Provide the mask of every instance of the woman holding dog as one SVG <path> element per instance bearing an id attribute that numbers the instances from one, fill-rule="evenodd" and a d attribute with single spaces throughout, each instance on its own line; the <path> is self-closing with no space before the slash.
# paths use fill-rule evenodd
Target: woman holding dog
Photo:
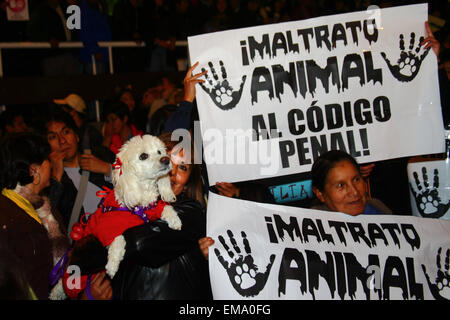
<path id="1" fill-rule="evenodd" d="M 198 241 L 205 236 L 206 228 L 206 217 L 200 169 L 199 165 L 194 163 L 193 140 L 190 145 L 191 149 L 190 158 L 188 151 L 178 148 L 178 141 L 171 141 L 171 131 L 159 137 L 166 145 L 167 150 L 171 157 L 172 169 L 169 173 L 173 192 L 178 199 L 172 205 L 177 212 L 183 225 L 180 231 L 170 229 L 165 222 L 159 220 L 129 229 L 123 233 L 127 244 L 125 258 L 113 280 L 113 291 L 115 299 L 136 300 L 144 299 L 148 300 L 211 299 L 208 265 L 199 247 Z M 191 74 L 196 65 L 187 71 L 185 82 L 185 100 L 192 102 L 195 96 L 195 84 L 203 80 L 198 79 L 203 73 L 195 75 Z"/>
<path id="2" fill-rule="evenodd" d="M 168 152 L 171 156 L 172 169 L 169 173 L 172 189 L 177 198 L 176 202 L 171 204 L 178 214 L 182 222 L 182 228 L 178 231 L 169 228 L 164 221 L 158 220 L 136 227 L 128 229 L 123 235 L 127 243 L 126 256 L 112 282 L 113 286 L 114 298 L 122 300 L 179 300 L 210 299 L 211 297 L 207 263 L 198 245 L 198 240 L 206 235 L 206 216 L 202 191 L 202 186 L 199 166 L 193 163 L 193 153 L 190 160 L 186 156 L 184 150 L 176 150 L 175 142 L 171 140 L 171 132 L 159 137 L 166 144 Z"/>

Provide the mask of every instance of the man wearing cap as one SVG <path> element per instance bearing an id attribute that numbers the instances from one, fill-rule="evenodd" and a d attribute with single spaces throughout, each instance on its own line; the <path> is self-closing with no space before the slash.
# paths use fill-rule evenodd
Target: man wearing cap
<path id="1" fill-rule="evenodd" d="M 52 101 L 56 104 L 61 106 L 63 110 L 69 113 L 73 119 L 79 130 L 80 144 L 83 149 L 91 149 L 94 147 L 101 146 L 103 141 L 103 137 L 99 130 L 97 130 L 94 126 L 90 125 L 86 119 L 87 118 L 86 111 L 86 106 L 85 102 L 82 97 L 74 93 L 72 93 L 63 99 L 55 99 Z"/>

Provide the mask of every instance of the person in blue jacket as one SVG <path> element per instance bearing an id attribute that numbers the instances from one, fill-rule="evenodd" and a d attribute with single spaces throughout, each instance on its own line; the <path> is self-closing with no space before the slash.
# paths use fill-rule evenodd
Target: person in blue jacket
<path id="1" fill-rule="evenodd" d="M 99 41 L 111 41 L 112 39 L 111 33 L 106 14 L 106 6 L 103 0 L 80 0 L 81 18 L 81 28 L 79 31 L 79 37 L 84 46 L 80 51 L 80 60 L 83 64 L 85 74 L 86 73 L 92 74 L 93 70 L 92 61 L 92 55 L 94 55 L 96 66 L 96 70 L 97 74 L 101 73 L 105 73 L 106 66 L 109 61 L 108 49 L 97 46 Z"/>

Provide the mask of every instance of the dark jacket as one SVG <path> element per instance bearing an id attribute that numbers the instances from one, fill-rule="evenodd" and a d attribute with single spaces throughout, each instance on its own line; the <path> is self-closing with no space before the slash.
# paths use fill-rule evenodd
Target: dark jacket
<path id="1" fill-rule="evenodd" d="M 113 292 L 115 299 L 124 300 L 187 300 L 212 299 L 207 262 L 199 248 L 198 240 L 206 235 L 206 219 L 205 212 L 197 201 L 189 199 L 182 199 L 173 204 L 183 224 L 182 229 L 178 231 L 170 229 L 165 221 L 159 220 L 129 229 L 123 234 L 127 244 L 125 257 L 117 273 L 113 279 Z"/>
<path id="2" fill-rule="evenodd" d="M 19 260 L 28 281 L 38 299 L 48 299 L 50 287 L 49 282 L 49 275 L 52 268 L 52 258 L 51 243 L 48 236 L 47 230 L 40 224 L 32 218 L 22 209 L 12 201 L 6 197 L 0 194 L 0 243 L 14 254 Z"/>
<path id="3" fill-rule="evenodd" d="M 166 121 L 164 128 L 164 132 L 168 132 L 173 131 L 180 128 L 188 130 L 191 128 L 191 122 L 192 112 L 194 107 L 193 103 L 186 101 L 181 101 L 179 105 Z"/>

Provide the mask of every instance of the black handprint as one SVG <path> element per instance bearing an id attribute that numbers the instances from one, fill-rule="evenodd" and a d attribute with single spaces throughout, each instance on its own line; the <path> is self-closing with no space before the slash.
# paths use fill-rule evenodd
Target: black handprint
<path id="1" fill-rule="evenodd" d="M 399 45 L 401 51 L 400 53 L 400 57 L 397 61 L 397 65 L 392 65 L 384 52 L 380 53 L 386 62 L 393 76 L 397 79 L 402 82 L 408 82 L 414 79 L 418 73 L 422 62 L 429 52 L 430 48 L 425 49 L 420 45 L 424 39 L 424 37 L 420 37 L 420 38 L 415 50 L 414 51 L 415 33 L 412 32 L 410 36 L 410 43 L 408 51 L 405 50 L 404 38 L 403 34 L 400 34 L 400 38 Z"/>
<path id="2" fill-rule="evenodd" d="M 217 107 L 223 110 L 229 110 L 234 108 L 238 103 L 241 97 L 243 89 L 244 84 L 246 79 L 246 75 L 242 76 L 242 81 L 240 87 L 238 91 L 234 91 L 230 85 L 227 79 L 227 74 L 223 62 L 219 61 L 221 71 L 222 81 L 220 81 L 212 62 L 208 63 L 212 73 L 213 79 L 206 74 L 205 77 L 208 83 L 211 88 L 208 88 L 205 84 L 201 83 L 200 84 L 203 89 L 211 98 Z M 202 67 L 202 72 L 206 71 Z"/>
<path id="3" fill-rule="evenodd" d="M 218 237 L 229 256 L 234 261 L 231 263 L 226 262 L 217 247 L 214 251 L 219 261 L 225 269 L 234 288 L 243 297 L 255 296 L 263 289 L 266 283 L 272 266 L 276 256 L 273 253 L 270 257 L 270 261 L 264 273 L 258 272 L 258 266 L 255 266 L 250 247 L 246 234 L 242 230 L 241 234 L 246 254 L 244 257 L 241 253 L 241 250 L 237 244 L 233 234 L 231 230 L 226 230 L 236 255 L 229 247 L 222 236 Z"/>
<path id="4" fill-rule="evenodd" d="M 449 267 L 450 253 L 450 249 L 447 249 L 445 261 L 444 270 L 442 270 L 441 261 L 441 256 L 442 248 L 439 248 L 436 258 L 436 264 L 438 269 L 436 278 L 434 283 L 432 283 L 428 274 L 427 274 L 425 265 L 422 264 L 422 268 L 424 272 L 431 293 L 436 300 L 450 300 L 450 278 Z"/>
<path id="5" fill-rule="evenodd" d="M 427 171 L 425 167 L 422 167 L 423 182 L 424 188 L 422 186 L 418 178 L 418 173 L 413 171 L 413 174 L 418 191 L 416 194 L 416 192 L 411 183 L 410 182 L 410 187 L 414 196 L 417 208 L 422 217 L 439 218 L 445 215 L 447 211 L 450 207 L 450 201 L 446 204 L 441 203 L 441 200 L 438 193 L 439 181 L 439 173 L 437 169 L 434 170 L 433 188 L 429 188 L 429 185 Z"/>

